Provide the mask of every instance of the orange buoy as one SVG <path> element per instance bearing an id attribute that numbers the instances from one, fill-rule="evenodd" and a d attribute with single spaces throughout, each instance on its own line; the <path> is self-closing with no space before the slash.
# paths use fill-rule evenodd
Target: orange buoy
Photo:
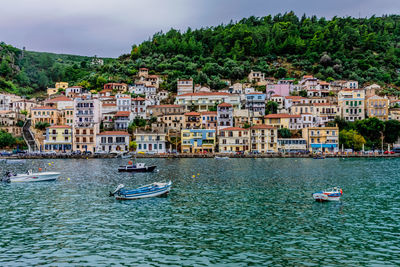
<path id="1" fill-rule="evenodd" d="M 42 170 L 42 168 L 38 168 L 39 172 L 43 171 Z"/>
<path id="2" fill-rule="evenodd" d="M 129 161 L 128 164 L 131 165 L 134 163 L 131 161 Z"/>

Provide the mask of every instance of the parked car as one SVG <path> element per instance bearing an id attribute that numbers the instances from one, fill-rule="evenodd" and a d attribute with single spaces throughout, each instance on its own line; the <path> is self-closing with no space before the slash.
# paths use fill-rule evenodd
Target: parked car
<path id="1" fill-rule="evenodd" d="M 384 154 L 395 154 L 395 152 L 393 151 L 385 151 Z"/>
<path id="2" fill-rule="evenodd" d="M 92 155 L 92 152 L 90 151 L 87 151 L 83 152 L 83 155 Z"/>
<path id="3" fill-rule="evenodd" d="M 108 152 L 106 151 L 97 151 L 93 154 L 97 155 L 101 155 L 108 154 Z"/>
<path id="4" fill-rule="evenodd" d="M 80 155 L 83 153 L 79 150 L 75 151 L 74 152 L 73 150 L 72 155 Z"/>
<path id="5" fill-rule="evenodd" d="M 7 151 L 2 151 L 1 153 L 0 151 L 0 155 L 3 156 L 10 156 L 13 154 L 11 152 Z"/>

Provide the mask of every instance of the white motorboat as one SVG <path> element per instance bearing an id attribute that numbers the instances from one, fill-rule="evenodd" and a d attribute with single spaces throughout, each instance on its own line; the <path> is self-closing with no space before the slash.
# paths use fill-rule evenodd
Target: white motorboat
<path id="1" fill-rule="evenodd" d="M 4 182 L 14 183 L 25 182 L 40 182 L 51 181 L 55 181 L 59 178 L 60 174 L 61 173 L 55 172 L 43 172 L 33 173 L 30 169 L 27 173 L 23 174 L 13 174 L 9 172 L 7 172 L 6 176 L 1 180 Z"/>
<path id="2" fill-rule="evenodd" d="M 145 198 L 156 197 L 160 197 L 167 196 L 171 189 L 172 183 L 171 181 L 167 182 L 158 182 L 143 186 L 136 189 L 129 190 L 124 188 L 125 187 L 122 183 L 113 191 L 115 192 L 110 192 L 110 197 L 114 196 L 118 200 L 133 200 Z"/>
<path id="3" fill-rule="evenodd" d="M 315 200 L 320 202 L 329 201 L 339 201 L 341 196 L 343 195 L 343 191 L 341 188 L 335 187 L 334 188 L 326 190 L 313 193 L 312 195 Z"/>

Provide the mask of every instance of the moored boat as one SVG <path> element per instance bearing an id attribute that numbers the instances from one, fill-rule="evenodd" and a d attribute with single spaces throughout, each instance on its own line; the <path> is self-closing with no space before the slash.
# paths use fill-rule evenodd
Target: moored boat
<path id="1" fill-rule="evenodd" d="M 224 157 L 220 156 L 215 156 L 215 159 L 229 159 L 229 157 L 225 156 Z"/>
<path id="2" fill-rule="evenodd" d="M 313 198 L 317 201 L 321 202 L 328 201 L 339 201 L 341 196 L 343 195 L 343 191 L 341 188 L 335 187 L 334 188 L 325 190 L 323 191 L 316 192 L 312 194 Z"/>
<path id="3" fill-rule="evenodd" d="M 152 172 L 154 171 L 156 167 L 155 165 L 149 166 L 148 166 L 144 163 L 138 163 L 134 164 L 130 161 L 128 164 L 128 165 L 119 166 L 118 169 L 119 172 Z"/>
<path id="4" fill-rule="evenodd" d="M 60 174 L 61 173 L 55 172 L 42 172 L 34 173 L 30 170 L 25 174 L 12 174 L 11 172 L 7 172 L 5 176 L 1 181 L 10 183 L 29 182 L 40 182 L 51 181 L 55 181 L 59 178 Z"/>
<path id="5" fill-rule="evenodd" d="M 118 200 L 133 200 L 145 198 L 167 196 L 170 191 L 172 183 L 171 181 L 167 182 L 158 182 L 143 186 L 136 189 L 128 190 L 130 189 L 125 189 L 123 184 L 118 185 L 118 187 L 112 192 L 110 192 L 110 197 L 114 196 Z"/>

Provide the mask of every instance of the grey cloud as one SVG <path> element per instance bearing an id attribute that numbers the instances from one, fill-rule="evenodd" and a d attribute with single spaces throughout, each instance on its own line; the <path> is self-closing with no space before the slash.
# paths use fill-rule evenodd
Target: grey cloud
<path id="1" fill-rule="evenodd" d="M 35 1 L 27 0 L 15 0 L 2 3 L 2 10 L 0 18 L 0 40 L 18 47 L 26 46 L 29 50 L 88 55 L 109 56 L 116 57 L 123 53 L 128 53 L 132 44 L 141 42 L 147 39 L 160 30 L 166 31 L 173 27 L 184 31 L 187 27 L 196 28 L 227 23 L 231 20 L 239 20 L 244 17 L 282 13 L 292 10 L 299 16 L 303 14 L 331 17 L 336 16 L 365 16 L 400 13 L 400 1 L 394 0 L 359 0 L 355 1 L 343 0 L 329 1 L 305 0 L 301 1 L 297 0 L 204 0 L 149 0 L 145 1 L 129 0 L 70 0 L 66 1 L 48 0 Z"/>

